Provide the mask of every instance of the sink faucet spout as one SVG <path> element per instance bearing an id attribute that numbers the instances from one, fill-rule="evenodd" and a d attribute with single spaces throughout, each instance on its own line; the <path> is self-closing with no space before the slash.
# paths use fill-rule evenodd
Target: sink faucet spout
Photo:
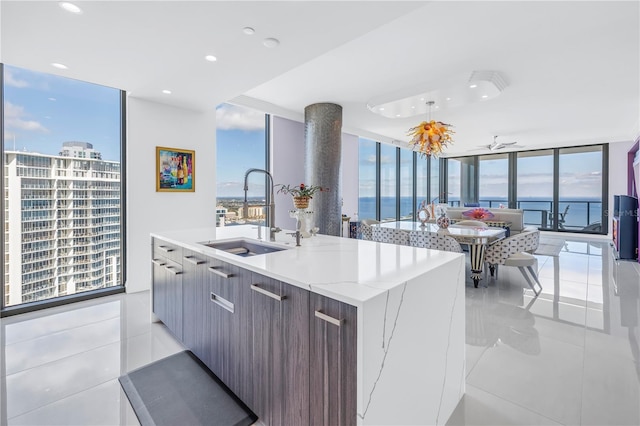
<path id="1" fill-rule="evenodd" d="M 244 191 L 243 214 L 244 219 L 248 218 L 248 201 L 247 197 L 248 189 L 248 178 L 251 173 L 257 172 L 265 174 L 269 178 L 270 188 L 269 198 L 270 202 L 268 208 L 267 218 L 266 223 L 269 229 L 269 238 L 271 242 L 275 241 L 275 233 L 281 230 L 275 226 L 275 210 L 274 187 L 273 177 L 267 170 L 255 168 L 251 168 L 246 171 L 244 178 Z M 259 234 L 259 240 L 261 237 L 260 232 Z"/>

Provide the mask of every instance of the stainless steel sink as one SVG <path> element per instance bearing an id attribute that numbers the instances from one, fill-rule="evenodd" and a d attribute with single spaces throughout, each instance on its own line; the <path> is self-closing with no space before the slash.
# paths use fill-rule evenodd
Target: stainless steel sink
<path id="1" fill-rule="evenodd" d="M 286 250 L 285 248 L 268 245 L 257 242 L 244 239 L 237 239 L 235 240 L 231 240 L 216 242 L 209 242 L 199 243 L 206 246 L 231 253 L 239 256 L 246 257 L 270 253 Z"/>

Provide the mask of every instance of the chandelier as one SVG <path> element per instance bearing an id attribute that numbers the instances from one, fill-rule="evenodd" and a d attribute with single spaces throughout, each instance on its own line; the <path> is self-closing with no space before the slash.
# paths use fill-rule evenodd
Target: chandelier
<path id="1" fill-rule="evenodd" d="M 429 108 L 428 113 L 428 121 L 423 121 L 417 126 L 410 128 L 407 135 L 412 137 L 409 143 L 413 150 L 419 152 L 422 157 L 434 155 L 437 158 L 443 151 L 444 147 L 448 144 L 454 142 L 451 135 L 454 133 L 451 129 L 451 125 L 438 121 L 431 120 L 431 109 L 435 102 L 433 101 L 428 101 L 427 104 Z"/>

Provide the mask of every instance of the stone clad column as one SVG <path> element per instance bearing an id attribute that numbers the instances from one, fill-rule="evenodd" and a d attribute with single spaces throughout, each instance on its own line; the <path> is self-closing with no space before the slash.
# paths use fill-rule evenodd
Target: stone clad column
<path id="1" fill-rule="evenodd" d="M 309 208 L 314 212 L 311 227 L 318 227 L 321 234 L 339 236 L 342 224 L 341 219 L 341 146 L 342 109 L 340 105 L 328 103 L 319 103 L 305 107 L 305 185 L 318 185 L 329 189 L 329 191 L 316 193 L 311 201 Z"/>

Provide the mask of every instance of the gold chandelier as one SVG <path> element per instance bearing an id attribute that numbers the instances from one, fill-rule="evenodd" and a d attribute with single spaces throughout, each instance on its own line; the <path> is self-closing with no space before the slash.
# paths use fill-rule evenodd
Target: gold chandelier
<path id="1" fill-rule="evenodd" d="M 428 117 L 428 121 L 422 121 L 419 125 L 409 129 L 408 135 L 412 137 L 409 143 L 413 150 L 419 152 L 422 157 L 433 155 L 437 157 L 442 153 L 444 148 L 450 143 L 454 143 L 451 134 L 456 133 L 451 129 L 451 125 L 438 121 L 431 120 L 431 109 L 435 102 L 433 101 L 428 101 L 427 104 L 429 106 Z"/>

